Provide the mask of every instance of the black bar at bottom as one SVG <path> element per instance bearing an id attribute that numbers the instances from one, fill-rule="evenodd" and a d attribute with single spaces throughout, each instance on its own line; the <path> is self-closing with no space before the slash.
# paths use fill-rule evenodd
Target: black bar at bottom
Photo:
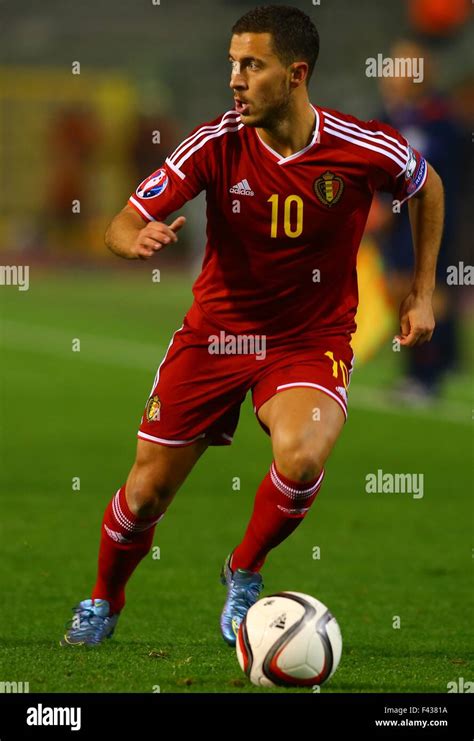
<path id="1" fill-rule="evenodd" d="M 472 741 L 474 734 L 472 694 L 377 694 L 373 693 L 359 694 L 316 693 L 300 694 L 266 694 L 206 694 L 202 693 L 110 694 L 0 694 L 0 741 L 19 741 L 23 739 L 115 739 L 138 740 L 146 736 L 154 739 L 180 737 L 187 732 L 194 737 L 199 733 L 217 734 L 224 741 L 228 738 L 252 736 L 260 729 L 265 732 L 265 741 L 276 733 L 281 739 L 286 723 L 291 727 L 291 741 L 299 741 L 298 734 L 312 741 L 328 735 L 345 734 L 340 738 L 445 739 L 456 741 Z"/>

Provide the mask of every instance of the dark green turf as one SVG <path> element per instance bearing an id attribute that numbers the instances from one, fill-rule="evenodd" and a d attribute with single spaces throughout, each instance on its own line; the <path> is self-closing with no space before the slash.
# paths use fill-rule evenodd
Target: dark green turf
<path id="1" fill-rule="evenodd" d="M 234 651 L 224 644 L 218 626 L 225 592 L 218 579 L 223 558 L 242 537 L 251 510 L 254 493 L 271 460 L 270 446 L 246 402 L 233 446 L 207 452 L 156 529 L 155 544 L 161 548 L 161 559 L 146 558 L 132 579 L 115 638 L 97 649 L 62 649 L 57 645 L 73 604 L 88 596 L 95 577 L 99 528 L 105 506 L 126 477 L 134 455 L 138 424 L 159 360 L 190 302 L 190 281 L 163 275 L 161 284 L 152 284 L 148 273 L 132 269 L 119 275 L 72 270 L 54 275 L 31 270 L 29 292 L 2 286 L 0 297 L 3 319 L 1 381 L 2 572 L 0 626 L 0 681 L 29 681 L 31 692 L 123 691 L 150 692 L 158 685 L 165 692 L 308 692 L 312 690 L 261 690 L 249 684 L 239 668 Z M 269 557 L 263 571 L 266 594 L 284 589 L 312 593 L 328 605 L 340 623 L 345 645 L 340 668 L 322 692 L 446 692 L 448 682 L 459 679 L 472 680 L 472 452 L 469 425 L 445 420 L 443 414 L 390 414 L 357 406 L 350 411 L 350 419 L 328 465 L 324 489 L 301 527 Z M 417 501 L 409 495 L 365 494 L 365 475 L 380 468 L 387 472 L 425 473 L 425 497 Z M 354 374 L 352 389 L 391 380 L 393 355 L 388 353 Z M 471 409 L 465 382 L 450 386 L 450 397 Z M 72 338 L 81 338 L 81 353 L 71 352 Z M 241 492 L 232 491 L 232 478 L 241 477 Z M 81 491 L 72 491 L 72 477 L 81 477 Z M 321 560 L 312 560 L 314 545 L 321 547 Z M 393 617 L 399 615 L 402 628 L 392 629 Z"/>

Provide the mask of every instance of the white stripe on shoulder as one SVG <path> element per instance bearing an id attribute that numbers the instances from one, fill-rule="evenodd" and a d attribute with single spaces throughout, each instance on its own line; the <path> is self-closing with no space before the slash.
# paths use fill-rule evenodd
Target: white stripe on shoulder
<path id="1" fill-rule="evenodd" d="M 202 136 L 208 132 L 219 130 L 225 124 L 240 118 L 240 114 L 236 110 L 232 110 L 225 113 L 218 124 L 212 125 L 206 125 L 201 127 L 193 134 L 183 140 L 168 158 L 171 162 L 175 163 L 185 150 L 190 147 Z"/>
<path id="2" fill-rule="evenodd" d="M 171 161 L 168 157 L 165 161 L 170 168 L 176 174 L 183 180 L 185 179 L 185 174 L 183 173 L 178 169 L 176 167 Z"/>
<path id="3" fill-rule="evenodd" d="M 236 126 L 231 126 L 222 128 L 218 131 L 208 135 L 203 139 L 202 139 L 192 148 L 185 154 L 181 158 L 177 163 L 173 163 L 179 172 L 182 166 L 186 160 L 198 150 L 201 148 L 211 139 L 219 137 L 226 133 L 239 131 L 245 124 L 241 123 Z M 184 176 L 186 174 L 180 173 Z"/>
<path id="4" fill-rule="evenodd" d="M 355 144 L 360 147 L 381 153 L 393 161 L 404 171 L 406 165 L 406 161 L 403 161 L 387 150 L 369 143 L 353 137 L 354 136 L 348 136 L 339 131 L 328 126 L 324 126 L 324 131 L 345 140 Z"/>
<path id="5" fill-rule="evenodd" d="M 352 136 L 367 140 L 380 146 L 385 147 L 393 151 L 398 157 L 402 157 L 408 160 L 408 152 L 406 147 L 403 147 L 402 151 L 400 151 L 401 146 L 397 148 L 392 144 L 384 140 L 373 132 L 368 131 L 363 133 L 356 132 L 347 126 L 330 121 L 328 125 L 342 131 L 352 135 Z"/>
<path id="6" fill-rule="evenodd" d="M 395 144 L 400 149 L 403 154 L 407 154 L 407 147 L 401 143 L 395 138 L 380 130 L 372 131 L 369 129 L 362 128 L 351 122 L 346 121 L 324 111 L 324 117 L 332 120 L 331 125 L 336 125 L 336 123 L 359 131 L 367 135 L 380 136 Z"/>

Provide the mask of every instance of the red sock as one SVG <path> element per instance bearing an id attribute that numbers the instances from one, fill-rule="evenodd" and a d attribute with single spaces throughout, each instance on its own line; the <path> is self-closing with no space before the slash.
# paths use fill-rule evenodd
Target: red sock
<path id="1" fill-rule="evenodd" d="M 108 600 L 110 604 L 110 614 L 120 612 L 125 604 L 125 586 L 129 578 L 139 563 L 151 549 L 156 523 L 166 514 L 163 513 L 157 517 L 139 518 L 131 512 L 126 501 L 124 484 L 109 503 L 105 511 L 102 526 L 99 552 L 97 581 L 92 592 L 92 599 L 98 598 Z"/>
<path id="2" fill-rule="evenodd" d="M 312 481 L 302 483 L 291 481 L 277 471 L 273 461 L 269 472 L 263 480 L 256 494 L 253 512 L 242 542 L 233 551 L 230 565 L 233 570 L 240 568 L 256 571 L 260 570 L 269 551 L 278 545 L 292 533 L 304 518 L 316 496 L 321 486 L 324 475 L 324 470 Z"/>

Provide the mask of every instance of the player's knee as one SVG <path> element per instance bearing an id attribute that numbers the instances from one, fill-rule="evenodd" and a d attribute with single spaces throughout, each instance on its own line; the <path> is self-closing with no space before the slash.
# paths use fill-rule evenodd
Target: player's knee
<path id="1" fill-rule="evenodd" d="M 289 439 L 283 440 L 276 446 L 274 446 L 274 457 L 277 470 L 285 477 L 293 481 L 303 483 L 315 479 L 322 472 L 322 464 L 318 459 L 316 451 L 311 447 L 300 442 Z"/>
<path id="2" fill-rule="evenodd" d="M 126 492 L 127 502 L 133 514 L 139 517 L 147 517 L 161 514 L 167 509 L 176 491 L 174 484 L 164 474 L 159 475 L 150 467 L 135 465 L 131 472 L 126 485 Z"/>

